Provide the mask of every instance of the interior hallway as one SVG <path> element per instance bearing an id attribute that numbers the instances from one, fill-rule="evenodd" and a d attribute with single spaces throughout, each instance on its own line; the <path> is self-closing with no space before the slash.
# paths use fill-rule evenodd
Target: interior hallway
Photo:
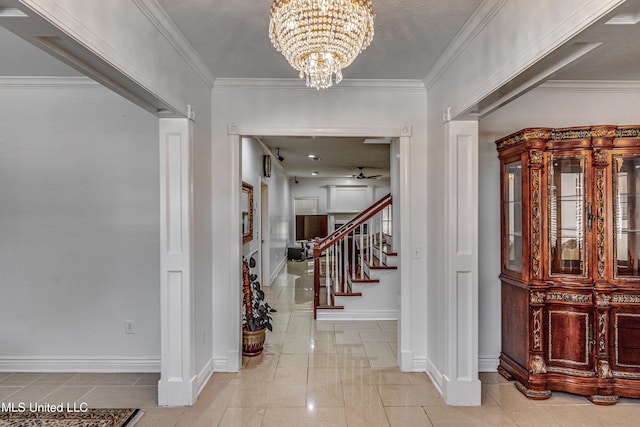
<path id="1" fill-rule="evenodd" d="M 400 427 L 460 425 L 505 426 L 629 426 L 640 414 L 640 400 L 624 399 L 614 407 L 597 407 L 582 397 L 555 392 L 550 400 L 529 401 L 498 374 L 482 374 L 482 407 L 447 407 L 425 373 L 400 373 L 395 361 L 397 324 L 393 321 L 314 322 L 312 310 L 312 260 L 302 262 L 290 262 L 272 285 L 265 288 L 266 300 L 279 311 L 274 314 L 274 332 L 268 333 L 264 354 L 255 358 L 244 358 L 241 373 L 215 373 L 195 405 L 189 408 L 157 408 L 157 374 L 44 374 L 0 373 L 0 402 L 86 402 L 92 407 L 136 407 L 144 409 L 145 414 L 135 427 L 290 426 L 396 426 Z"/>

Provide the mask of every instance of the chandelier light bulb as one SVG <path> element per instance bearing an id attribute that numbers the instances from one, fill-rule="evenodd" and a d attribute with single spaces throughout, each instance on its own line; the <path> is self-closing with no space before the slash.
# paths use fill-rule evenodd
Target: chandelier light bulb
<path id="1" fill-rule="evenodd" d="M 293 68 L 299 71 L 300 78 L 305 79 L 307 86 L 322 89 L 332 86 L 334 79 L 336 84 L 342 80 L 342 70 L 351 64 L 356 57 L 371 43 L 374 33 L 374 16 L 371 0 L 274 0 L 271 6 L 269 36 L 276 49 L 283 54 Z"/>

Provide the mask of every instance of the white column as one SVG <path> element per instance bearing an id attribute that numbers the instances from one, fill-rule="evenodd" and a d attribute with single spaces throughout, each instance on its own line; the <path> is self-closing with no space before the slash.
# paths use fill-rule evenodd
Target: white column
<path id="1" fill-rule="evenodd" d="M 398 329 L 398 365 L 402 372 L 414 371 L 414 357 L 412 336 L 412 301 L 412 276 L 411 238 L 412 234 L 411 225 L 411 148 L 412 126 L 401 126 L 401 135 L 398 141 L 398 181 L 395 194 L 393 194 L 393 216 L 394 226 L 398 231 L 399 239 L 394 238 L 394 245 L 399 245 L 393 250 L 399 252 L 400 286 L 400 293 L 399 297 L 400 303 Z"/>
<path id="2" fill-rule="evenodd" d="M 188 119 L 159 119 L 160 172 L 161 242 L 161 376 L 158 386 L 158 404 L 164 406 L 189 406 L 195 403 L 197 396 L 195 365 L 193 248 L 194 241 L 193 176 L 193 131 L 192 122 Z"/>
<path id="3" fill-rule="evenodd" d="M 447 404 L 452 405 L 468 406 L 481 404 L 481 386 L 478 376 L 478 126 L 477 121 L 452 121 L 445 124 L 445 277 L 445 365 L 443 387 L 443 395 Z"/>

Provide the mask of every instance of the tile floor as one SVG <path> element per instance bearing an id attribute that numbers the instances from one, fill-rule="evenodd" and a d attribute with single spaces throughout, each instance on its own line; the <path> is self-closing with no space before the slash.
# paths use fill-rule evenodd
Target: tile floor
<path id="1" fill-rule="evenodd" d="M 274 331 L 268 334 L 264 355 L 245 360 L 240 373 L 215 373 L 194 406 L 189 408 L 157 408 L 157 374 L 56 374 L 0 373 L 0 402 L 86 402 L 92 407 L 143 407 L 145 414 L 135 427 L 292 426 L 391 426 L 395 427 L 472 425 L 493 426 L 619 426 L 640 425 L 640 400 L 622 399 L 618 406 L 596 407 L 583 397 L 555 392 L 550 400 L 529 401 L 517 391 L 514 386 L 495 373 L 482 374 L 482 407 L 447 407 L 425 373 L 401 373 L 396 366 L 396 321 L 314 322 L 312 318 L 312 265 L 306 262 L 290 263 L 272 286 L 266 289 L 267 301 L 279 311 L 274 316 Z"/>

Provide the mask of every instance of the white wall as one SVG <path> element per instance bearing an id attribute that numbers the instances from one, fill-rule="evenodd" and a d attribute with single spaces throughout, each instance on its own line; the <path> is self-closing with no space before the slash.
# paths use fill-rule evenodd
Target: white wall
<path id="1" fill-rule="evenodd" d="M 0 307 L 0 370 L 12 369 L 13 359 L 36 358 L 19 362 L 16 369 L 104 369 L 115 364 L 130 370 L 129 362 L 142 370 L 159 371 L 160 342 L 159 271 L 159 163 L 157 118 L 104 88 L 85 79 L 23 81 L 1 79 L 0 114 L 2 118 L 0 149 L 0 270 L 3 291 Z M 135 320 L 135 335 L 124 334 L 124 320 Z M 91 357 L 106 360 L 92 362 Z"/>
<path id="2" fill-rule="evenodd" d="M 76 0 L 23 0 L 19 2 L 30 18 L 10 21 L 12 25 L 28 36 L 43 35 L 55 35 L 78 49 L 74 55 L 93 64 L 101 64 L 101 71 L 108 74 L 107 79 L 115 82 L 114 88 L 135 88 L 134 92 L 152 104 L 168 106 L 162 114 L 177 117 L 187 117 L 190 110 L 195 113 L 193 126 L 194 222 L 195 238 L 191 276 L 195 278 L 193 286 L 194 303 L 192 315 L 192 337 L 198 337 L 186 355 L 187 371 L 194 370 L 198 375 L 198 381 L 202 383 L 213 370 L 212 349 L 212 270 L 212 236 L 211 151 L 211 102 L 210 91 L 213 78 L 203 65 L 201 60 L 192 50 L 180 32 L 175 29 L 170 21 L 154 0 L 119 1 L 101 3 L 98 14 L 94 5 Z M 162 307 L 165 316 L 164 340 L 179 330 L 169 318 L 168 307 Z M 48 27 L 40 22 L 40 18 L 46 19 Z M 165 361 L 168 367 L 171 361 Z M 191 352 L 195 353 L 192 361 Z"/>
<path id="3" fill-rule="evenodd" d="M 341 129 L 348 129 L 353 133 L 368 135 L 375 129 L 395 129 L 396 137 L 404 125 L 412 126 L 408 154 L 411 167 L 405 171 L 410 181 L 417 183 L 406 203 L 417 216 L 409 225 L 414 245 L 424 247 L 427 241 L 424 213 L 427 209 L 425 188 L 426 174 L 426 153 L 425 140 L 426 94 L 423 87 L 413 82 L 402 82 L 394 87 L 388 87 L 378 84 L 351 84 L 344 82 L 328 91 L 308 90 L 301 81 L 263 85 L 259 82 L 217 81 L 212 94 L 213 108 L 213 148 L 215 153 L 213 168 L 213 200 L 232 200 L 234 196 L 230 190 L 233 184 L 235 155 L 229 131 L 269 134 L 270 130 L 286 129 L 288 135 L 299 129 L 312 129 L 320 135 L 338 135 Z M 402 351 L 404 356 L 416 366 L 424 365 L 426 358 L 425 326 L 426 322 L 424 306 L 426 301 L 425 282 L 425 260 L 423 256 L 401 267 L 410 270 L 411 283 L 407 284 L 411 294 L 411 320 L 406 326 L 414 338 Z M 228 287 L 237 273 L 234 268 L 235 258 L 224 245 L 214 247 L 214 295 L 223 299 L 214 301 L 214 324 L 223 325 L 236 317 L 228 305 L 237 298 L 239 307 L 239 291 Z M 214 353 L 214 358 L 228 358 L 232 369 L 231 357 L 237 350 L 236 329 L 230 326 L 226 331 L 222 328 L 216 331 Z M 214 206 L 214 235 L 217 241 L 229 242 L 229 211 L 223 202 Z"/>
<path id="4" fill-rule="evenodd" d="M 383 178 L 376 180 L 366 180 L 366 181 L 350 178 L 301 178 L 299 177 L 290 179 L 292 201 L 295 198 L 318 198 L 318 214 L 324 214 L 328 213 L 328 203 L 329 191 L 328 186 L 365 186 L 369 185 L 373 186 L 373 203 L 391 192 L 389 178 Z M 290 244 L 293 244 L 295 237 L 295 221 L 292 216 L 290 232 Z M 292 208 L 291 215 L 294 214 Z"/>
<path id="5" fill-rule="evenodd" d="M 287 243 L 289 239 L 291 201 L 289 179 L 274 157 L 271 158 L 272 166 L 272 172 L 271 177 L 263 177 L 263 156 L 267 153 L 255 138 L 242 138 L 242 181 L 249 183 L 254 187 L 254 205 L 253 240 L 244 244 L 242 250 L 244 257 L 254 255 L 260 269 L 264 268 L 265 286 L 270 284 L 286 261 Z M 261 229 L 262 198 L 261 187 L 262 182 L 268 185 L 267 201 L 269 229 L 265 230 Z M 268 252 L 264 258 L 266 265 L 261 265 L 261 239 L 268 243 Z"/>
<path id="6" fill-rule="evenodd" d="M 501 347 L 500 332 L 500 284 L 498 277 L 500 270 L 499 164 L 495 140 L 527 127 L 562 127 L 604 124 L 620 125 L 640 123 L 640 114 L 636 106 L 640 103 L 640 85 L 636 82 L 550 82 L 517 99 L 501 109 L 480 120 L 480 188 L 479 225 L 480 237 L 479 260 L 479 292 L 480 305 L 479 334 L 479 349 L 481 364 L 487 370 L 497 363 Z"/>

